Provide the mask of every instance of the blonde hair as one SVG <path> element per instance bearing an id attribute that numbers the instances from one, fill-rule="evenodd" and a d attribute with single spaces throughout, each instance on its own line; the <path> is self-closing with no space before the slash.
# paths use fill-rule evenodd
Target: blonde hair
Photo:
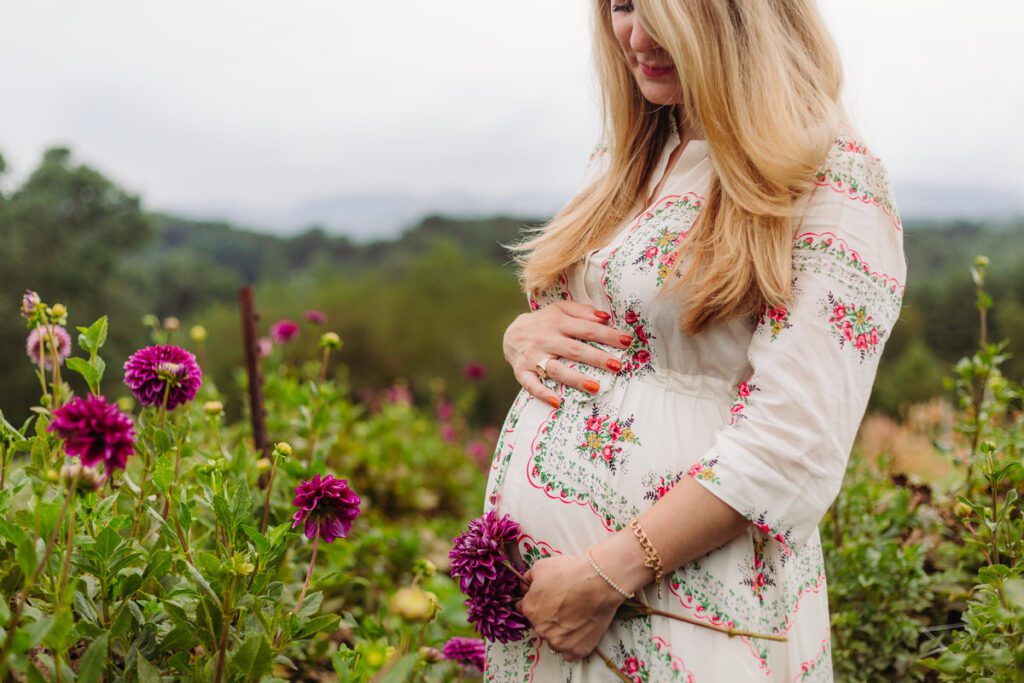
<path id="1" fill-rule="evenodd" d="M 814 187 L 814 175 L 847 118 L 841 103 L 842 69 L 838 53 L 813 0 L 634 0 L 637 18 L 673 61 L 680 80 L 683 120 L 691 122 L 709 146 L 713 160 L 712 178 L 701 213 L 678 249 L 677 265 L 689 254 L 689 268 L 666 281 L 665 290 L 684 289 L 680 327 L 691 335 L 737 314 L 755 312 L 760 305 L 788 305 L 791 294 L 791 266 L 795 200 Z M 556 284 L 564 268 L 608 241 L 619 225 L 646 208 L 645 191 L 670 134 L 674 107 L 651 104 L 640 92 L 612 29 L 609 0 L 595 0 L 595 57 L 603 98 L 603 135 L 611 159 L 607 171 L 569 201 L 547 224 L 527 230 L 535 235 L 509 247 L 525 292 L 536 294 Z"/>

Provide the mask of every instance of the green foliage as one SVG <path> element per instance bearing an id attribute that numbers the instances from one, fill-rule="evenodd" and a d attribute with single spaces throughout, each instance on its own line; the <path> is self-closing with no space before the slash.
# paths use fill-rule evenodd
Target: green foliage
<path id="1" fill-rule="evenodd" d="M 248 421 L 223 424 L 222 393 L 208 377 L 195 400 L 172 411 L 145 405 L 135 412 L 136 445 L 127 467 L 100 484 L 89 468 L 72 468 L 58 437 L 46 429 L 53 410 L 71 400 L 74 389 L 98 390 L 104 366 L 100 354 L 108 333 L 106 317 L 78 329 L 81 353 L 65 365 L 82 377 L 41 376 L 46 398 L 21 428 L 0 419 L 0 591 L 11 598 L 0 603 L 0 679 L 10 674 L 21 680 L 262 681 L 309 678 L 333 667 L 351 681 L 449 681 L 456 665 L 423 656 L 419 646 L 439 647 L 451 636 L 468 630 L 457 584 L 435 567 L 446 566 L 449 542 L 478 505 L 485 479 L 482 463 L 466 457 L 464 437 L 473 437 L 459 408 L 446 420 L 460 424 L 460 438 L 443 437 L 440 423 L 392 390 L 373 408 L 352 401 L 343 365 L 333 378 L 329 372 L 330 348 L 309 359 L 296 348 L 279 348 L 266 360 L 264 389 L 270 433 L 280 439 L 269 461 L 254 449 Z M 339 475 L 361 496 L 361 512 L 347 538 L 313 543 L 292 526 L 292 490 L 315 473 Z M 430 614 L 396 610 L 391 602 L 398 589 L 429 592 Z M 41 302 L 29 324 L 45 323 L 61 311 Z M 451 402 L 443 387 L 436 383 L 435 401 Z M 474 397 L 469 392 L 451 405 L 467 407 Z"/>

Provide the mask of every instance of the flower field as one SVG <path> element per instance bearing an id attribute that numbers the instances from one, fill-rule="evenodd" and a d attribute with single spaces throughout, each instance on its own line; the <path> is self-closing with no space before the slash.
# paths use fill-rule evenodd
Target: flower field
<path id="1" fill-rule="evenodd" d="M 252 347 L 262 366 L 265 443 L 258 443 L 247 406 L 233 406 L 202 368 L 211 345 L 237 342 L 211 338 L 203 327 L 147 316 L 152 342 L 123 359 L 104 358 L 108 320 L 78 321 L 69 307 L 27 290 L 20 304 L 25 336 L 24 372 L 37 377 L 40 401 L 17 416 L 0 417 L 0 680 L 37 681 L 465 681 L 484 678 L 484 639 L 519 638 L 525 626 L 495 594 L 514 591 L 518 569 L 500 554 L 519 532 L 513 521 L 478 518 L 497 429 L 471 424 L 474 387 L 488 370 L 477 362 L 464 368 L 470 388 L 453 397 L 441 380 L 432 383 L 429 395 L 416 397 L 401 383 L 352 399 L 347 368 L 330 362 L 345 342 L 316 310 L 273 322 Z M 1006 343 L 987 339 L 986 259 L 974 263 L 979 348 L 947 371 L 947 401 L 911 409 L 901 422 L 866 419 L 841 493 L 821 526 L 833 620 L 833 661 L 837 680 L 1015 680 L 1024 665 L 1024 526 L 1020 498 L 1024 475 L 1020 386 L 1003 375 Z M 317 338 L 314 354 L 303 354 L 296 339 Z M 104 395 L 100 389 L 113 373 L 121 390 Z M 250 384 L 244 367 L 233 378 L 244 391 Z M 243 418 L 228 421 L 229 407 Z"/>

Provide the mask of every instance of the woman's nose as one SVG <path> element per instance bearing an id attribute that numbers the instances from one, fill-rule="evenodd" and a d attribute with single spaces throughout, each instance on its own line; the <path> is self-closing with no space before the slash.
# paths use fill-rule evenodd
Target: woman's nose
<path id="1" fill-rule="evenodd" d="M 630 47 L 636 52 L 640 53 L 653 51 L 659 47 L 657 43 L 642 25 L 639 20 L 634 20 L 630 38 Z"/>

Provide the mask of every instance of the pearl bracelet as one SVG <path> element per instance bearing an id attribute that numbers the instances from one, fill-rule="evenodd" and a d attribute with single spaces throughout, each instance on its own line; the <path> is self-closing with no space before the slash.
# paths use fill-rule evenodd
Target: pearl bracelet
<path id="1" fill-rule="evenodd" d="M 599 576 L 600 576 L 610 585 L 627 599 L 633 599 L 636 593 L 627 593 L 624 591 L 610 578 L 598 567 L 591 555 L 591 547 L 587 547 L 586 554 L 591 565 Z"/>

